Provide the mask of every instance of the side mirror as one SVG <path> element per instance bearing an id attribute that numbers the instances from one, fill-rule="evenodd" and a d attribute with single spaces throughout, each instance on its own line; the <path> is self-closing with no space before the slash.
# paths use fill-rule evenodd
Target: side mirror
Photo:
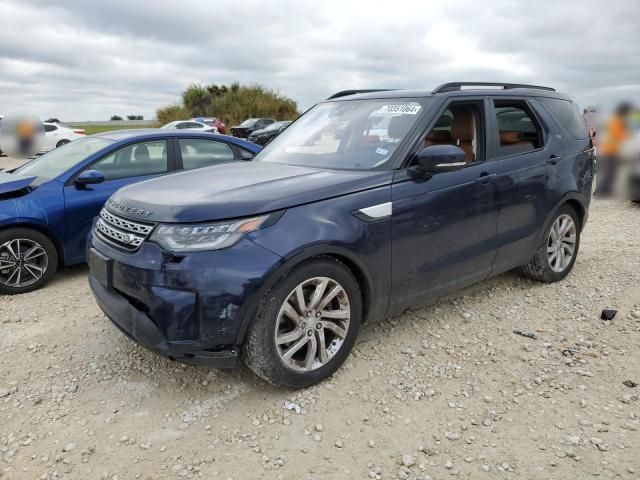
<path id="1" fill-rule="evenodd" d="M 422 173 L 434 174 L 437 173 L 454 171 L 466 167 L 466 153 L 460 148 L 453 145 L 433 145 L 424 148 L 417 153 L 417 169 Z"/>
<path id="2" fill-rule="evenodd" d="M 105 177 L 103 173 L 97 170 L 86 170 L 76 177 L 74 183 L 79 186 L 84 186 L 92 184 L 97 184 L 101 183 L 105 181 Z"/>

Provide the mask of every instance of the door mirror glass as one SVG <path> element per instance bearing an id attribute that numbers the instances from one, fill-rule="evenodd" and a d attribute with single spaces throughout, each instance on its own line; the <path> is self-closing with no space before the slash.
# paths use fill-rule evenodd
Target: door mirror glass
<path id="1" fill-rule="evenodd" d="M 466 154 L 462 149 L 454 145 L 432 145 L 424 148 L 418 152 L 417 159 L 417 166 L 420 171 L 426 173 L 436 173 L 454 171 L 464 168 L 466 164 Z"/>
<path id="2" fill-rule="evenodd" d="M 101 183 L 105 181 L 105 177 L 103 173 L 97 170 L 86 170 L 79 175 L 75 180 L 75 184 L 84 186 L 85 185 L 96 184 Z"/>

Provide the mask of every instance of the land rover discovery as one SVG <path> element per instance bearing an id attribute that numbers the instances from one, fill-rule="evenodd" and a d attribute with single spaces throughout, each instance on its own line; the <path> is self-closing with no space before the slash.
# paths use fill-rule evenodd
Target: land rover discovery
<path id="1" fill-rule="evenodd" d="M 561 281 L 571 270 L 578 254 L 581 234 L 587 218 L 595 162 L 587 128 L 572 99 L 547 87 L 510 84 L 449 83 L 430 91 L 343 91 L 313 107 L 260 152 L 253 162 L 231 163 L 142 182 L 120 190 L 106 203 L 89 239 L 90 285 L 101 308 L 121 331 L 143 346 L 181 362 L 230 368 L 242 358 L 252 371 L 272 384 L 297 388 L 316 384 L 335 372 L 350 353 L 362 323 L 382 319 L 468 285 L 516 268 L 537 281 Z"/>

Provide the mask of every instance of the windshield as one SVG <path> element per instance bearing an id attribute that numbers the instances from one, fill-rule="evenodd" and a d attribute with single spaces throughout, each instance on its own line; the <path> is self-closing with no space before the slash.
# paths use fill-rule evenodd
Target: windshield
<path id="1" fill-rule="evenodd" d="M 26 176 L 35 176 L 48 179 L 53 179 L 94 153 L 111 144 L 113 140 L 96 137 L 89 137 L 80 139 L 57 148 L 28 163 L 14 171 L 14 173 Z"/>
<path id="2" fill-rule="evenodd" d="M 249 127 L 256 123 L 257 119 L 253 118 L 251 118 L 246 120 L 240 124 L 240 127 Z"/>
<path id="3" fill-rule="evenodd" d="M 270 162 L 330 169 L 384 169 L 392 155 L 421 115 L 428 99 L 415 100 L 411 99 L 376 99 L 374 100 L 349 100 L 329 102 L 317 105 L 286 129 L 256 157 L 257 161 Z"/>
<path id="4" fill-rule="evenodd" d="M 160 127 L 162 129 L 170 129 L 172 128 L 179 123 L 178 121 L 175 121 L 168 123 Z"/>

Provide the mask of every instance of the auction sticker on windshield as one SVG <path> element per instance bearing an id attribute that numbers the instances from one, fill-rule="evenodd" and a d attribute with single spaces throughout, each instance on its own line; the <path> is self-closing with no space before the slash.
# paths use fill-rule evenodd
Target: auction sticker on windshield
<path id="1" fill-rule="evenodd" d="M 385 114 L 407 114 L 416 115 L 420 110 L 422 106 L 416 105 L 412 105 L 402 104 L 400 105 L 385 105 L 380 108 L 376 113 Z"/>

